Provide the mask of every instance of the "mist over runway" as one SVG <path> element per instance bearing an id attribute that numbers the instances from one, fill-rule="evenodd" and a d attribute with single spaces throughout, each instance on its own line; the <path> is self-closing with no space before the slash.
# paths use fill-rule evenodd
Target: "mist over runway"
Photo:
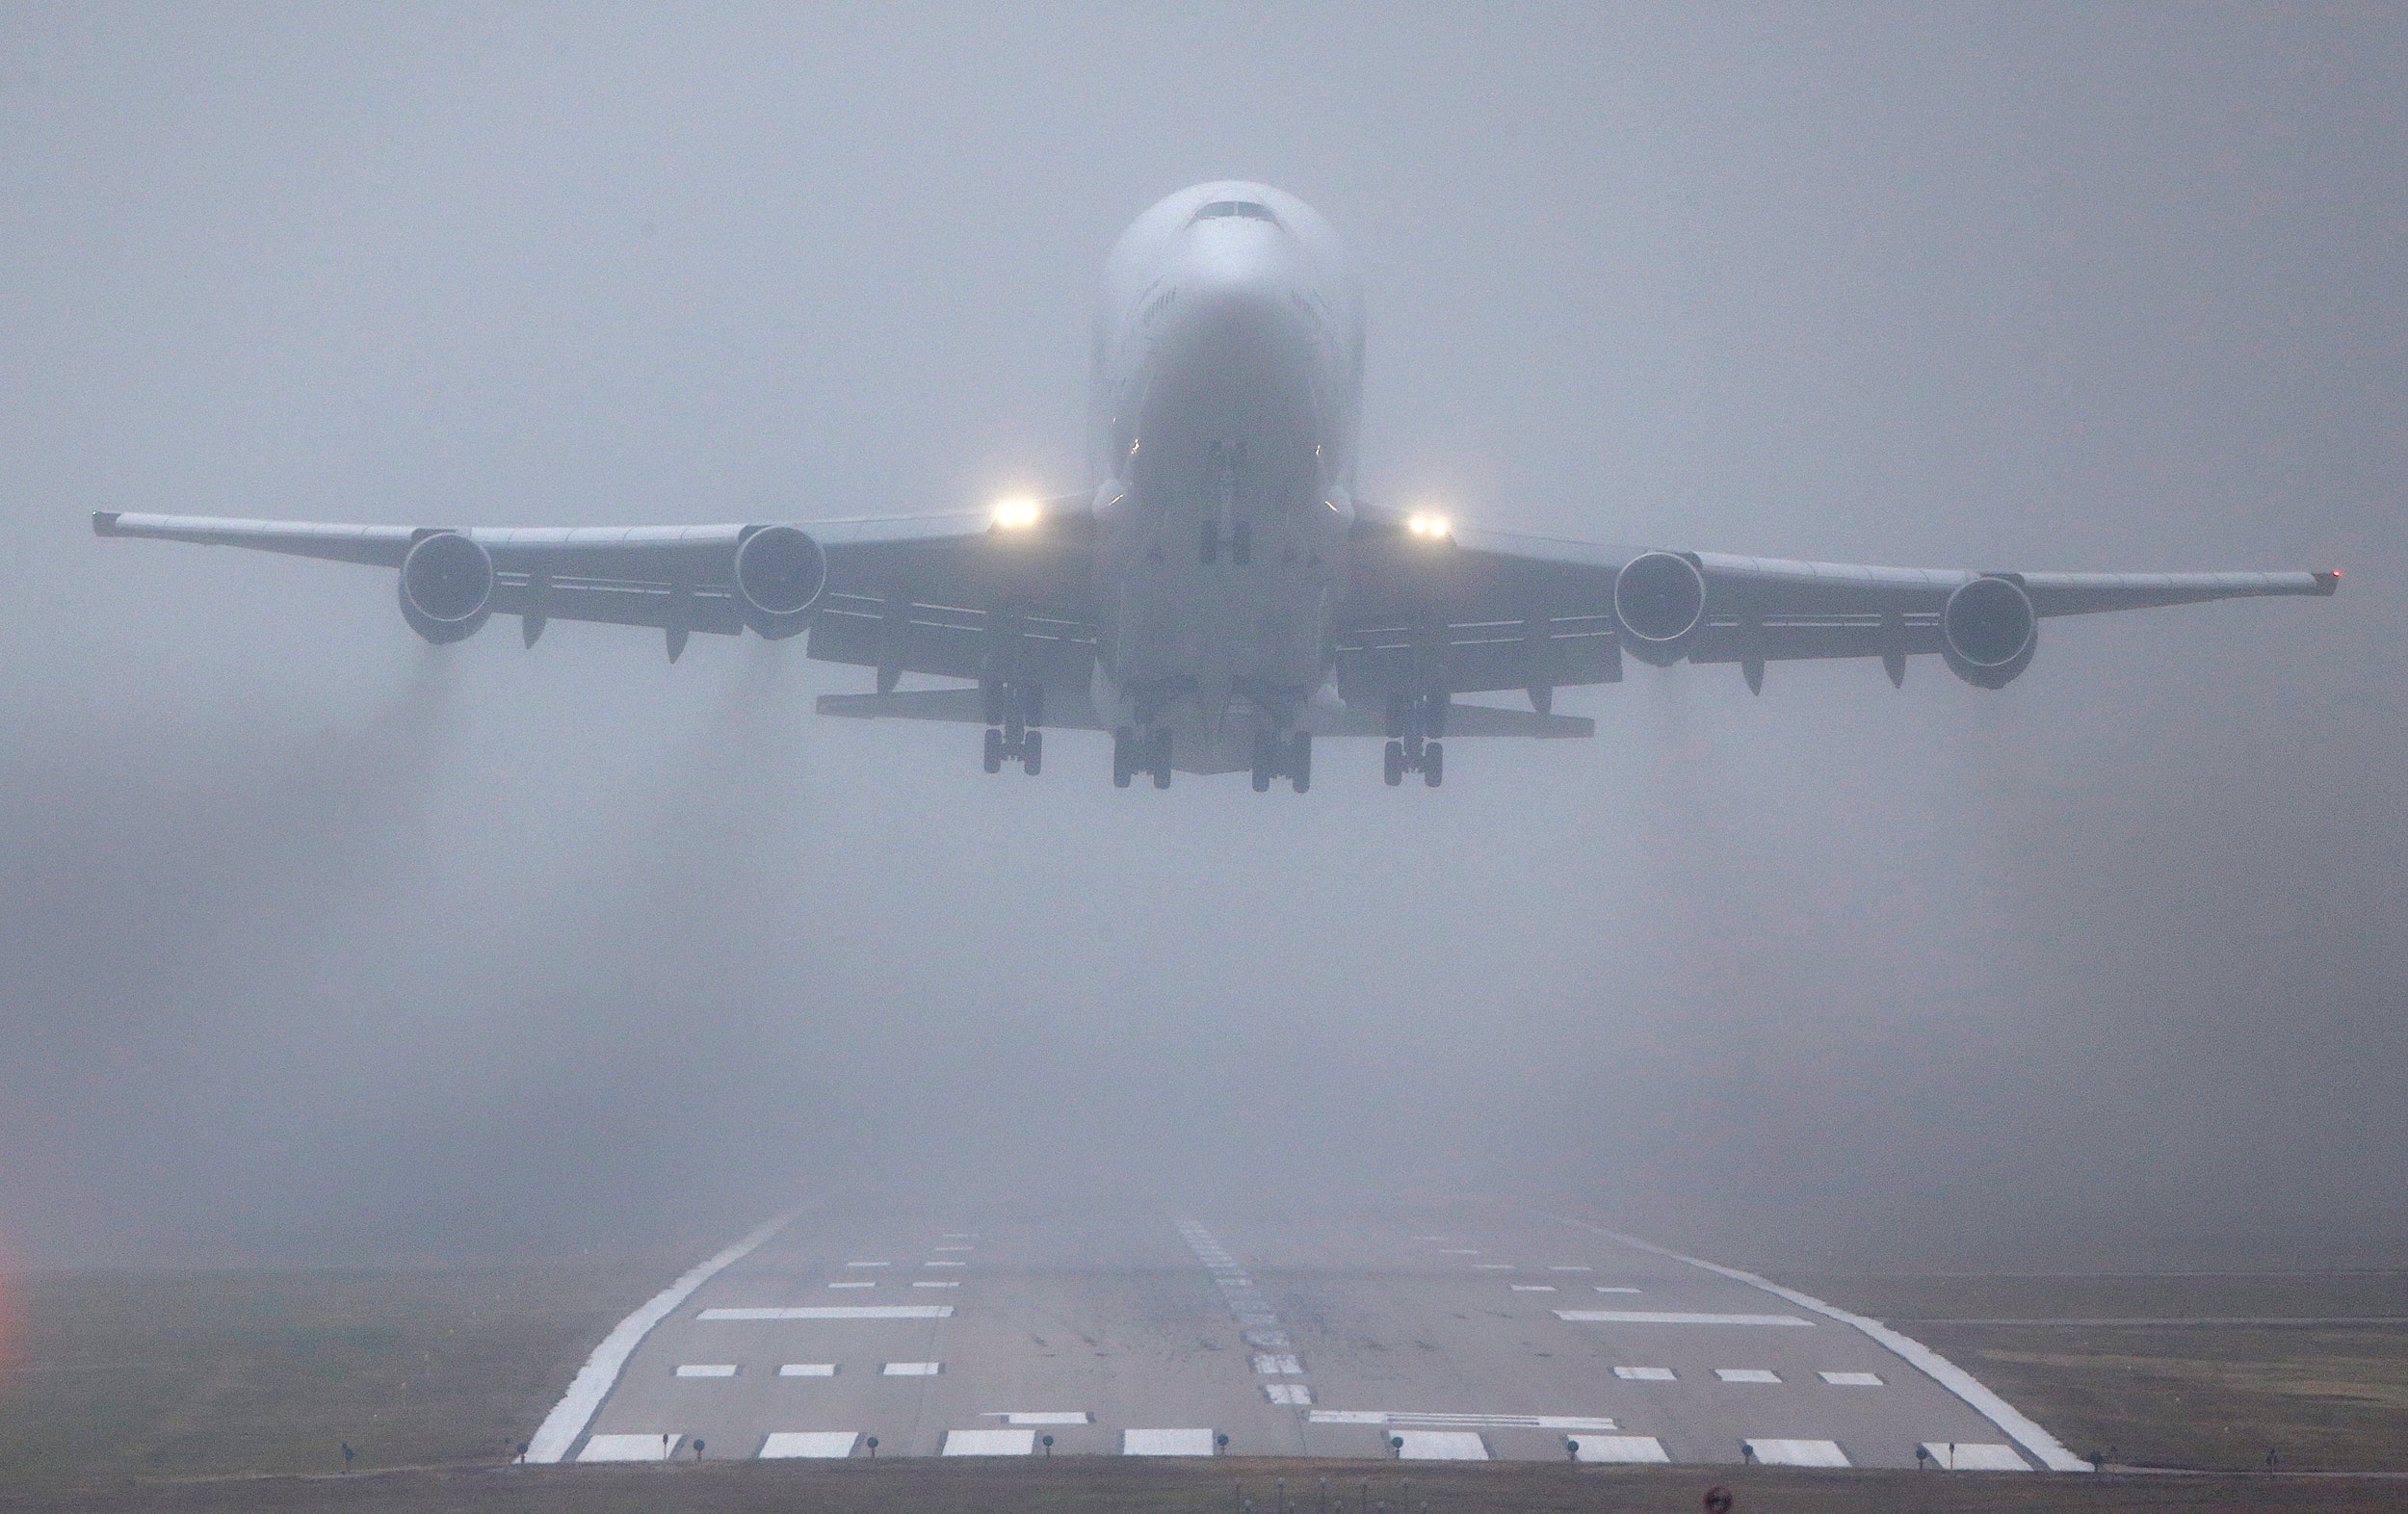
<path id="1" fill-rule="evenodd" d="M 1331 1195 L 1574 1201 L 1702 1257 L 2076 1265 L 2238 1254 L 2248 1266 L 2398 1255 L 2408 1131 L 2401 642 L 2406 44 L 2397 18 L 2188 12 L 1476 17 L 1441 10 L 863 20 L 471 12 L 276 17 L 16 7 L 0 23 L 0 1251 L 28 1266 L 376 1262 L 724 1241 L 782 1194 L 839 1195 L 881 1255 L 929 1239 L 878 1224 L 1069 1193 L 1185 1207 L 1248 1264 L 1247 1204 L 1331 1214 Z M 2350 591 L 2308 616 L 2265 605 L 2055 623 L 2030 674 L 1994 696 L 1919 671 L 1896 693 L 1873 667 L 1775 667 L 1756 697 L 1731 668 L 1654 669 L 1560 700 L 1598 739 L 1482 750 L 1431 794 L 1322 763 L 1308 802 L 1209 784 L 1115 794 L 1104 744 L 1061 736 L 1038 783 L 985 780 L 969 744 L 809 713 L 871 679 L 702 637 L 672 668 L 653 641 L 573 625 L 427 652 L 399 624 L 390 583 L 272 559 L 114 551 L 89 535 L 92 509 L 590 524 L 922 511 L 1078 482 L 1091 280 L 1115 229 L 1164 192 L 1224 172 L 1289 185 L 1347 231 L 1373 300 L 1362 492 L 1511 530 L 1861 561 L 2343 565 Z"/>

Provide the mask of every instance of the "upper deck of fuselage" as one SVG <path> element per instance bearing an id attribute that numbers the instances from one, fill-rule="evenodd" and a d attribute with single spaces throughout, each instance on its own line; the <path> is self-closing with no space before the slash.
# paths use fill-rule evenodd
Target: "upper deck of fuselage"
<path id="1" fill-rule="evenodd" d="M 1098 478 L 1122 476 L 1153 412 L 1159 426 L 1163 402 L 1175 396 L 1190 406 L 1305 405 L 1323 479 L 1344 487 L 1352 482 L 1364 330 L 1362 293 L 1341 239 L 1309 205 L 1269 185 L 1220 180 L 1185 189 L 1158 202 L 1128 227 L 1111 252 L 1096 320 L 1091 403 L 1091 446 Z M 1199 413 L 1196 422 L 1211 428 L 1225 423 Z"/>

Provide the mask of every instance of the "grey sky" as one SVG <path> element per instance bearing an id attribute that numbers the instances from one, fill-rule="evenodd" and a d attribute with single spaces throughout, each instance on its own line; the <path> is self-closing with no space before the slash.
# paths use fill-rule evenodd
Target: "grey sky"
<path id="1" fill-rule="evenodd" d="M 296 1260 L 553 1248 L 737 1226 L 802 1190 L 1335 1196 L 1425 1189 L 1579 1194 L 1673 1235 L 1770 1255 L 2408 1244 L 2408 808 L 2400 794 L 2408 437 L 2408 20 L 2396 7 L 1837 10 L 1076 10 L 877 16 L 792 9 L 17 7 L 0 16 L 0 1248 L 29 1263 Z M 1087 306 L 1111 237 L 1162 193 L 1221 175 L 1267 178 L 1314 202 L 1352 242 L 1372 301 L 1364 494 L 1592 540 L 1976 567 L 2345 567 L 2342 596 L 2051 623 L 2031 672 L 1991 696 L 1919 664 L 1901 695 L 1871 666 L 1774 667 L 1760 699 L 1728 668 L 1647 669 L 1559 705 L 1600 718 L 1593 744 L 1461 744 L 1440 794 L 1379 786 L 1375 746 L 1328 745 L 1306 799 L 1191 778 L 1165 796 L 1111 789 L 1103 744 L 1060 737 L 1040 781 L 980 774 L 972 732 L 814 720 L 809 695 L 863 682 L 764 643 L 699 637 L 673 669 L 651 635 L 564 624 L 525 653 L 507 625 L 437 654 L 402 627 L 388 573 L 90 536 L 93 508 L 456 524 L 760 520 L 954 507 L 1080 481 Z"/>

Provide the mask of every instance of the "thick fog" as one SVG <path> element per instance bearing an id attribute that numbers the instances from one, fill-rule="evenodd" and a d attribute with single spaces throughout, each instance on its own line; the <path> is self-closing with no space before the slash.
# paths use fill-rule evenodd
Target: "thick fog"
<path id="1" fill-rule="evenodd" d="M 953 13 L 11 6 L 0 24 L 0 1247 L 21 1265 L 151 1265 L 535 1254 L 732 1233 L 795 1201 L 1157 1199 L 1333 1207 L 1417 1194 L 1576 1202 L 1730 1256 L 2014 1262 L 2234 1255 L 2360 1257 L 2408 1248 L 2408 842 L 2401 646 L 2408 630 L 2408 20 L 2389 7 L 1531 12 L 1154 8 Z M 979 771 L 975 728 L 818 719 L 811 697 L 869 685 L 785 643 L 698 636 L 673 667 L 657 634 L 560 622 L 529 652 L 508 620 L 445 650 L 406 632 L 387 571 L 91 535 L 93 509 L 456 525 L 760 521 L 978 507 L 1008 488 L 1080 486 L 1089 299 L 1110 240 L 1158 196 L 1220 176 L 1269 179 L 1322 209 L 1360 260 L 1373 319 L 1362 493 L 1505 528 L 1670 547 L 1976 568 L 2344 567 L 2343 593 L 2051 622 L 2028 676 L 1987 694 L 1920 659 L 1896 693 L 1873 664 L 1775 665 L 1759 698 L 1731 667 L 1688 666 L 1559 696 L 1593 743 L 1453 743 L 1443 791 L 1382 787 L 1375 744 L 1324 743 L 1312 794 L 1255 796 L 1241 775 L 1115 792 L 1103 738 L 1059 734 L 1040 780 Z"/>

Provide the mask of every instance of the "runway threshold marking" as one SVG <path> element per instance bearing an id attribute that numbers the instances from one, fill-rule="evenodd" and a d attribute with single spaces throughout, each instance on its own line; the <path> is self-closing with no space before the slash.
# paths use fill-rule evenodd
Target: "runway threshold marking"
<path id="1" fill-rule="evenodd" d="M 1970 1443 L 1924 1442 L 1921 1449 L 1926 1452 L 1931 1464 L 1944 1471 L 1969 1470 L 1976 1471 L 2030 1471 L 2029 1466 L 2007 1445 L 1993 1443 Z"/>
<path id="2" fill-rule="evenodd" d="M 1259 1375 L 1300 1375 L 1304 1371 L 1299 1359 L 1296 1354 L 1274 1353 L 1258 1353 L 1251 1357 L 1252 1370 Z"/>
<path id="3" fill-rule="evenodd" d="M 1130 1428 L 1123 1430 L 1122 1454 L 1144 1456 L 1210 1456 L 1215 1454 L 1214 1429 L 1208 1427 L 1196 1428 Z"/>
<path id="4" fill-rule="evenodd" d="M 1295 1406 L 1307 1406 L 1314 1402 L 1311 1388 L 1302 1384 L 1272 1383 L 1264 1385 L 1264 1392 L 1269 1401 L 1274 1405 Z"/>
<path id="5" fill-rule="evenodd" d="M 859 1438 L 858 1431 L 805 1431 L 801 1432 L 772 1432 L 768 1435 L 758 1454 L 759 1459 L 840 1459 L 850 1457 Z"/>
<path id="6" fill-rule="evenodd" d="M 846 1306 L 720 1307 L 702 1309 L 697 1318 L 712 1322 L 748 1322 L 789 1320 L 856 1320 L 935 1318 L 950 1318 L 954 1312 L 952 1305 L 869 1305 Z"/>
<path id="7" fill-rule="evenodd" d="M 793 1220 L 794 1213 L 774 1218 L 689 1271 L 622 1320 L 600 1343 L 580 1369 L 565 1394 L 547 1415 L 529 1442 L 526 1460 L 536 1463 L 556 1463 L 563 1458 L 593 1417 L 630 1357 L 650 1329 L 680 1307 L 705 1281 L 749 1253 Z"/>
<path id="8" fill-rule="evenodd" d="M 1483 1461 L 1490 1459 L 1484 1441 L 1478 1432 L 1457 1430 L 1399 1430 L 1394 1438 L 1404 1443 L 1397 1451 L 1400 1460 L 1440 1460 Z"/>
<path id="9" fill-rule="evenodd" d="M 1555 1310 L 1555 1314 L 1566 1322 L 1715 1326 L 1772 1326 L 1812 1327 L 1812 1321 L 1794 1315 L 1732 1314 L 1673 1312 Z"/>
<path id="10" fill-rule="evenodd" d="M 1669 1464 L 1670 1457 L 1659 1439 L 1651 1436 L 1582 1436 L 1577 1439 L 1573 1454 L 1576 1460 L 1586 1463 L 1640 1464 Z"/>
<path id="11" fill-rule="evenodd" d="M 1743 1444 L 1752 1449 L 1755 1458 L 1760 1464 L 1825 1468 L 1845 1468 L 1852 1465 L 1838 1443 L 1828 1440 L 1795 1439 L 1764 1439 L 1751 1437 Z"/>
<path id="12" fill-rule="evenodd" d="M 1572 1216 L 1556 1215 L 1557 1222 L 1615 1240 L 1630 1247 L 1687 1265 L 1761 1290 L 1796 1306 L 1854 1327 L 1950 1391 L 2001 1429 L 2050 1471 L 2088 1472 L 2091 1465 L 2073 1455 L 2058 1440 L 1971 1374 L 1927 1346 L 1880 1321 L 1846 1312 L 1805 1293 L 1773 1283 L 1760 1275 L 1692 1257 Z"/>

